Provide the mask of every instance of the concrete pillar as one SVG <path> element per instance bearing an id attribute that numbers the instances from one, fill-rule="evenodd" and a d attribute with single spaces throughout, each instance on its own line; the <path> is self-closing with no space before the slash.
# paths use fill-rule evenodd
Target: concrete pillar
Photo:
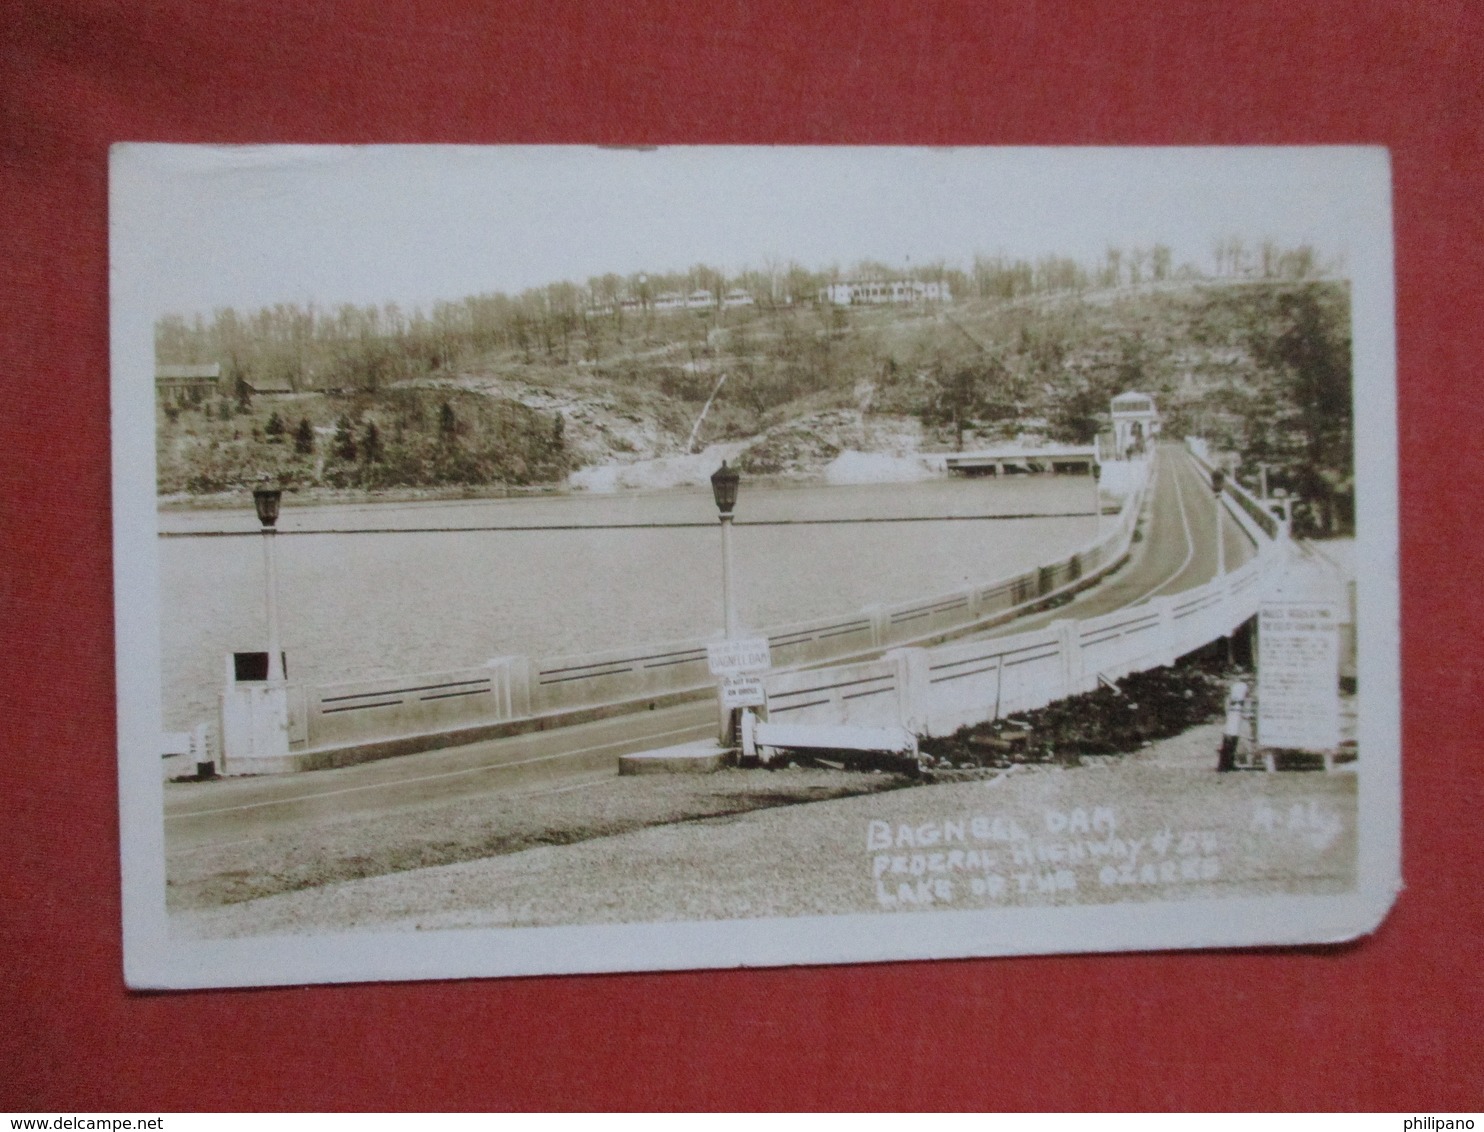
<path id="1" fill-rule="evenodd" d="M 491 669 L 491 679 L 498 705 L 499 717 L 503 719 L 520 718 L 532 715 L 530 701 L 531 669 L 529 658 L 522 656 L 503 656 L 489 659 L 485 665 Z"/>
<path id="2" fill-rule="evenodd" d="M 884 657 L 896 664 L 896 678 L 899 701 L 899 719 L 902 726 L 918 735 L 930 734 L 930 680 L 928 651 L 922 648 L 904 648 L 888 651 Z"/>
<path id="3" fill-rule="evenodd" d="M 542 707 L 538 700 L 539 686 L 537 682 L 537 675 L 539 660 L 524 656 L 513 656 L 505 659 L 510 661 L 509 670 L 511 704 L 512 712 L 516 718 L 522 718 L 538 714 Z"/>
<path id="4" fill-rule="evenodd" d="M 208 724 L 201 723 L 190 733 L 188 765 L 200 777 L 208 776 L 216 771 L 215 761 L 210 750 Z"/>
<path id="5" fill-rule="evenodd" d="M 1057 632 L 1058 638 L 1064 689 L 1061 696 L 1078 695 L 1083 689 L 1083 670 L 1079 623 L 1073 619 L 1059 619 L 1052 622 L 1049 627 Z"/>
<path id="6" fill-rule="evenodd" d="M 288 768 L 287 759 L 290 752 L 288 689 L 286 685 L 247 684 L 231 686 L 223 692 L 221 702 L 222 772 L 227 774 L 250 773 L 270 773 Z"/>
<path id="7" fill-rule="evenodd" d="M 1162 596 L 1152 599 L 1150 604 L 1158 611 L 1159 623 L 1156 631 L 1158 664 L 1165 666 L 1173 665 L 1182 651 L 1178 648 L 1176 622 L 1173 615 L 1174 597 Z"/>

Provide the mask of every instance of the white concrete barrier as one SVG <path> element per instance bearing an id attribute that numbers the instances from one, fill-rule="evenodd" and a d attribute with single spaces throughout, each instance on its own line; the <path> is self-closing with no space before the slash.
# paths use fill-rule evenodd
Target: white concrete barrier
<path id="1" fill-rule="evenodd" d="M 866 753 L 882 753 L 914 758 L 918 751 L 917 737 L 912 731 L 900 726 L 877 727 L 783 724 L 759 722 L 747 729 L 744 735 L 744 753 L 750 756 L 758 753 L 757 748 L 783 750 L 844 751 Z"/>
<path id="2" fill-rule="evenodd" d="M 1113 680 L 1128 674 L 1174 663 L 1175 659 L 1231 632 L 1257 613 L 1264 595 L 1278 580 L 1289 561 L 1291 543 L 1263 538 L 1255 557 L 1229 573 L 1195 589 L 1082 620 L 1060 619 L 1043 628 L 994 639 L 894 650 L 880 661 L 791 673 L 769 673 L 764 679 L 767 718 L 814 726 L 904 727 L 921 736 L 945 736 L 963 727 L 1042 707 L 1097 688 L 1100 678 Z"/>

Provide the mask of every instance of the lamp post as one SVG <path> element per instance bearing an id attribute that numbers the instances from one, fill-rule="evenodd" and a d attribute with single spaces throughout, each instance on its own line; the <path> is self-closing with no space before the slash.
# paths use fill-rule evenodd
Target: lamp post
<path id="1" fill-rule="evenodd" d="M 1224 541 L 1222 527 L 1222 512 L 1221 495 L 1224 489 L 1225 477 L 1225 472 L 1218 468 L 1211 473 L 1211 487 L 1215 504 L 1215 518 L 1217 565 L 1216 573 L 1218 578 L 1224 576 L 1226 571 L 1225 566 Z"/>
<path id="2" fill-rule="evenodd" d="M 1101 508 L 1100 485 L 1101 466 L 1095 456 L 1090 465 L 1092 485 L 1094 528 L 1094 541 L 1099 533 L 1101 518 Z"/>
<path id="3" fill-rule="evenodd" d="M 723 579 L 723 599 L 726 639 L 734 639 L 737 633 L 736 610 L 733 592 L 733 570 L 730 531 L 740 478 L 738 471 L 729 467 L 724 460 L 722 465 L 710 478 L 721 524 Z"/>
<path id="4" fill-rule="evenodd" d="M 275 535 L 281 500 L 281 489 L 269 487 L 259 487 L 254 490 L 254 505 L 262 528 L 265 566 L 267 626 L 268 635 L 267 650 L 267 680 L 270 685 L 280 685 L 284 683 L 285 674 L 283 668 L 277 602 L 276 557 Z"/>

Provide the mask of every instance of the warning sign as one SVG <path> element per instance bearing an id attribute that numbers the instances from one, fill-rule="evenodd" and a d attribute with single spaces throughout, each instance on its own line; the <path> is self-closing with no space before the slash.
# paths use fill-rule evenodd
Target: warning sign
<path id="1" fill-rule="evenodd" d="M 1339 743 L 1339 630 L 1337 608 L 1329 603 L 1272 601 L 1263 604 L 1259 617 L 1257 741 L 1263 747 L 1318 751 L 1332 751 Z"/>
<path id="2" fill-rule="evenodd" d="M 724 676 L 720 683 L 722 706 L 726 708 L 735 708 L 764 705 L 766 701 L 761 676 L 745 675 Z"/>

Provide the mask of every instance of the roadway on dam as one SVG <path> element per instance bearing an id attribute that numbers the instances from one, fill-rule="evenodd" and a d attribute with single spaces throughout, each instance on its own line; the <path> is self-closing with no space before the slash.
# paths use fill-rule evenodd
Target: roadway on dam
<path id="1" fill-rule="evenodd" d="M 256 840 L 322 820 L 362 815 L 368 820 L 392 810 L 460 800 L 491 793 L 534 795 L 579 790 L 614 777 L 619 755 L 706 738 L 717 729 L 716 705 L 710 699 L 663 709 L 626 714 L 579 725 L 302 775 L 168 784 L 165 788 L 166 841 L 169 854 Z M 1206 477 L 1183 448 L 1169 443 L 1156 450 L 1153 488 L 1143 536 L 1124 568 L 1063 606 L 1002 625 L 978 636 L 1000 636 L 1026 631 L 1058 618 L 1095 616 L 1157 596 L 1179 593 L 1209 581 L 1216 573 L 1216 505 Z M 1227 569 L 1234 568 L 1254 553 L 1252 542 L 1230 516 L 1223 513 L 1223 542 Z"/>

